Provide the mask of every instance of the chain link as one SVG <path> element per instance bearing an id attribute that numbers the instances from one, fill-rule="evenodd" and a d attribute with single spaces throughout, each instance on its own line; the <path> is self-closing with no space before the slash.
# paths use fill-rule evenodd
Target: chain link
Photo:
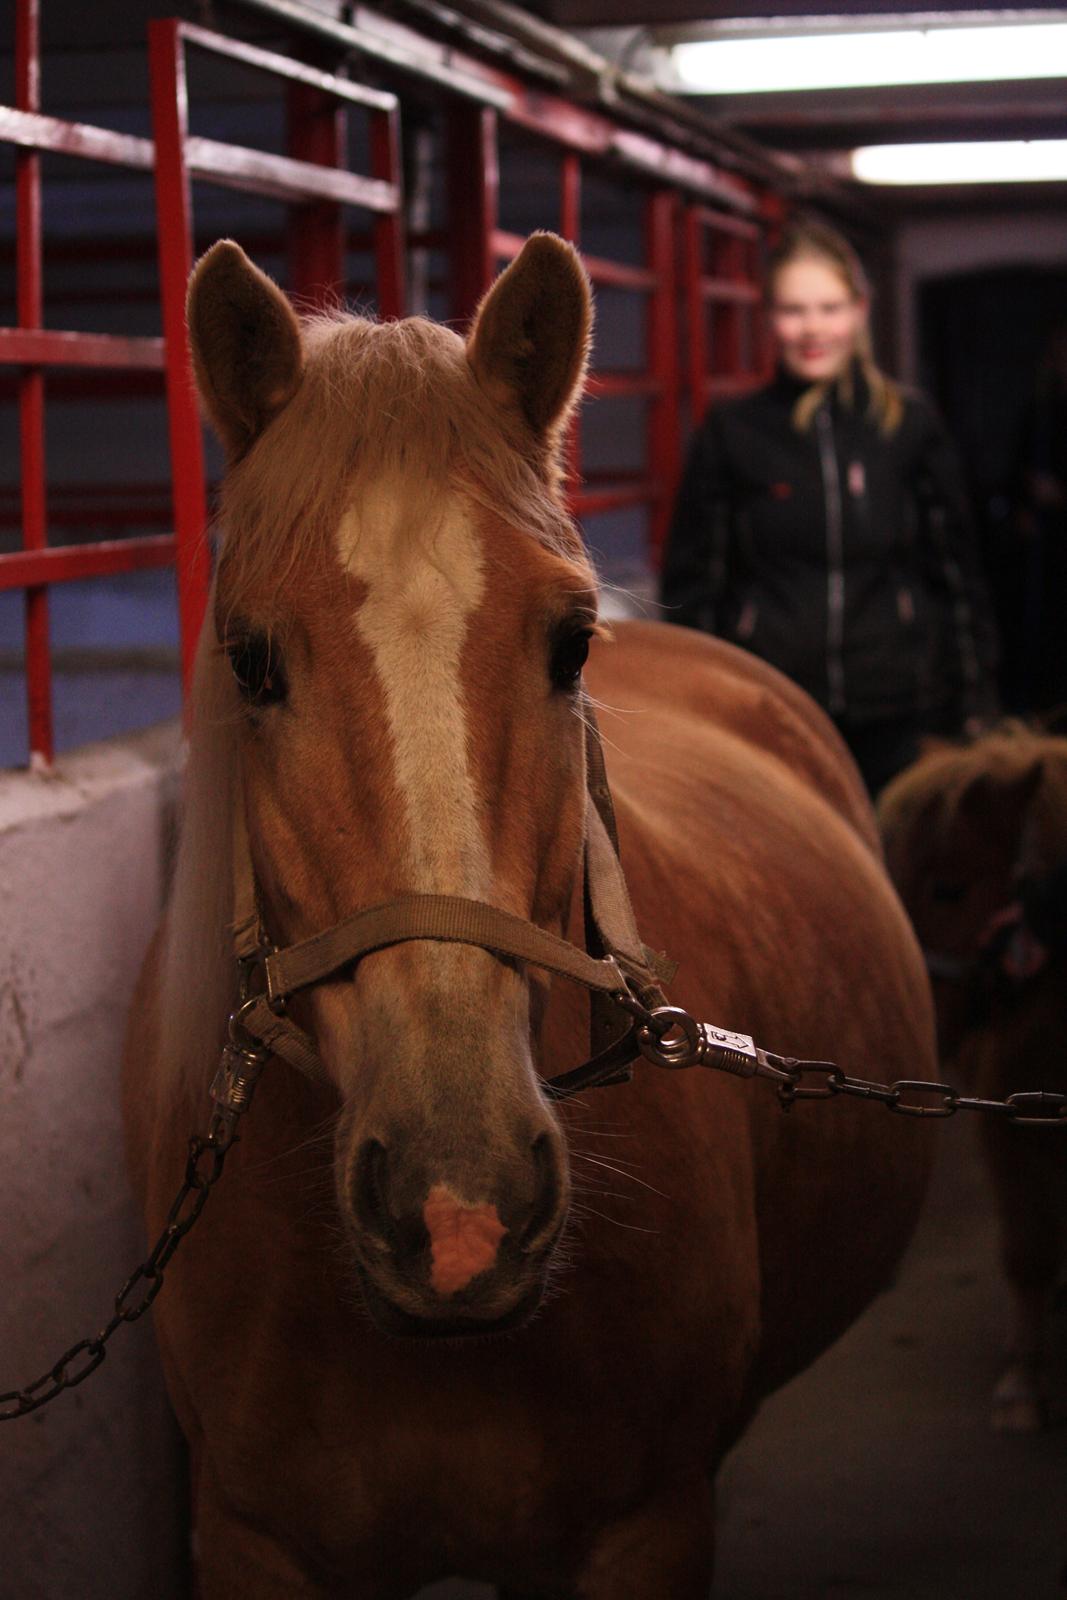
<path id="1" fill-rule="evenodd" d="M 901 1079 L 889 1084 L 849 1076 L 832 1063 L 776 1058 L 789 1074 L 789 1081 L 778 1084 L 778 1098 L 784 1109 L 790 1109 L 797 1101 L 830 1099 L 841 1095 L 883 1104 L 891 1113 L 916 1118 L 948 1118 L 960 1111 L 971 1111 L 996 1116 L 1016 1125 L 1034 1127 L 1067 1127 L 1067 1094 L 1045 1091 L 1020 1091 L 1000 1100 L 966 1096 L 949 1084 L 935 1081 Z M 809 1087 L 804 1080 L 812 1076 L 822 1081 Z"/>
<path id="2" fill-rule="evenodd" d="M 962 1110 L 996 1116 L 1021 1127 L 1067 1127 L 1067 1095 L 1049 1091 L 1019 1091 L 1002 1100 L 970 1097 L 944 1082 L 903 1079 L 887 1084 L 848 1075 L 834 1062 L 791 1058 L 761 1049 L 751 1037 L 699 1023 L 678 1007 L 661 1007 L 651 1011 L 630 995 L 616 998 L 636 1020 L 635 1041 L 642 1056 L 656 1066 L 677 1069 L 698 1065 L 748 1078 L 760 1076 L 775 1081 L 779 1102 L 786 1111 L 799 1101 L 820 1101 L 845 1096 L 882 1104 L 894 1114 L 916 1118 L 948 1118 Z"/>
<path id="3" fill-rule="evenodd" d="M 70 1347 L 46 1373 L 23 1388 L 0 1394 L 0 1423 L 27 1415 L 84 1381 L 105 1360 L 108 1342 L 121 1325 L 137 1321 L 150 1307 L 163 1286 L 165 1270 L 176 1250 L 199 1218 L 216 1183 L 221 1179 L 227 1154 L 237 1140 L 237 1124 L 248 1105 L 258 1077 L 269 1055 L 262 1051 L 227 1046 L 211 1092 L 215 1107 L 206 1133 L 190 1139 L 184 1179 L 167 1216 L 166 1223 L 147 1258 L 131 1274 L 114 1299 L 112 1316 L 95 1337 L 82 1339 Z"/>

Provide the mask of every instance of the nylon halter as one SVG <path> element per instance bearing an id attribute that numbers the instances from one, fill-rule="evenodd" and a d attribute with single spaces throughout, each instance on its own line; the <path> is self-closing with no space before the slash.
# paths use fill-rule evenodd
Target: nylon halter
<path id="1" fill-rule="evenodd" d="M 1032 818 L 1025 826 L 1014 873 L 1011 897 L 990 913 L 971 950 L 963 955 L 923 946 L 923 954 L 930 977 L 960 986 L 999 986 L 1003 992 L 1020 993 L 1050 965 L 1067 955 L 1067 857 L 1037 872 L 1030 858 L 1039 855 L 1035 841 L 1027 842 L 1033 830 Z"/>
<path id="2" fill-rule="evenodd" d="M 500 958 L 532 964 L 584 986 L 590 991 L 591 1057 L 574 1070 L 542 1083 L 554 1099 L 588 1088 L 627 1079 L 640 1048 L 636 1021 L 667 1004 L 659 984 L 672 980 L 676 964 L 647 948 L 640 939 L 619 857 L 614 815 L 594 713 L 587 698 L 582 700 L 586 734 L 587 785 L 583 862 L 586 949 L 485 902 L 450 895 L 412 894 L 362 909 L 313 936 L 281 949 L 271 944 L 262 922 L 241 794 L 237 797 L 234 831 L 234 950 L 242 976 L 242 1003 L 230 1022 L 239 1044 L 280 1056 L 309 1077 L 327 1078 L 312 1039 L 284 1011 L 290 997 L 388 947 L 407 941 L 459 942 L 479 947 Z"/>

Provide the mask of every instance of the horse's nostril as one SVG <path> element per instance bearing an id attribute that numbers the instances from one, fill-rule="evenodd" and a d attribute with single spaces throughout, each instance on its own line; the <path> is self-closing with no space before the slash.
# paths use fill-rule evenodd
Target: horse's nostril
<path id="1" fill-rule="evenodd" d="M 364 1144 L 356 1160 L 352 1189 L 352 1201 L 355 1212 L 362 1226 L 384 1243 L 391 1246 L 395 1245 L 397 1234 L 396 1224 L 388 1206 L 386 1184 L 387 1151 L 384 1145 L 376 1139 L 370 1139 Z"/>
<path id="2" fill-rule="evenodd" d="M 536 1176 L 536 1188 L 534 1204 L 519 1241 L 522 1249 L 529 1249 L 541 1241 L 541 1236 L 555 1227 L 562 1190 L 561 1178 L 551 1138 L 547 1133 L 542 1133 L 533 1142 L 531 1148 Z"/>

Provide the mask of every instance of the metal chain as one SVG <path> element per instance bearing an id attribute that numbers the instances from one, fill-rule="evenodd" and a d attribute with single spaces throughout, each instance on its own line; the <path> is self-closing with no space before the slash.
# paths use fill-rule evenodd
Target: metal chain
<path id="1" fill-rule="evenodd" d="M 782 1056 L 760 1048 L 749 1035 L 734 1033 L 698 1022 L 680 1008 L 664 1007 L 650 1011 L 631 995 L 618 1000 L 636 1019 L 635 1040 L 642 1056 L 657 1066 L 675 1069 L 698 1065 L 748 1078 L 759 1076 L 775 1081 L 780 1105 L 788 1111 L 797 1101 L 830 1099 L 842 1095 L 882 1104 L 895 1114 L 920 1118 L 948 1118 L 963 1110 L 997 1116 L 1016 1125 L 1035 1127 L 1067 1127 L 1067 1094 L 1039 1090 L 1017 1092 L 1002 1100 L 971 1097 L 944 1082 L 902 1079 L 887 1084 L 848 1075 L 835 1063 Z M 812 1087 L 804 1082 L 808 1079 L 822 1079 Z"/>
<path id="2" fill-rule="evenodd" d="M 965 1096 L 947 1083 L 900 1079 L 889 1085 L 850 1076 L 834 1063 L 781 1056 L 758 1047 L 751 1037 L 698 1022 L 679 1007 L 649 1009 L 629 991 L 613 996 L 634 1019 L 632 1051 L 657 1066 L 678 1070 L 698 1065 L 745 1078 L 762 1077 L 775 1082 L 779 1101 L 786 1111 L 799 1101 L 832 1099 L 840 1094 L 879 1103 L 900 1116 L 946 1118 L 964 1110 L 996 1115 L 1017 1125 L 1067 1128 L 1067 1095 L 1042 1091 L 1017 1092 L 1002 1101 Z M 0 1394 L 0 1423 L 27 1415 L 85 1380 L 105 1360 L 108 1342 L 121 1325 L 138 1320 L 150 1307 L 163 1286 L 165 1270 L 178 1247 L 199 1218 L 237 1137 L 237 1125 L 249 1106 L 258 1078 L 272 1052 L 243 1030 L 240 1010 L 230 1021 L 231 1042 L 226 1046 L 211 1093 L 215 1106 L 206 1134 L 191 1138 L 184 1179 L 152 1251 L 127 1280 L 115 1298 L 113 1314 L 97 1335 L 74 1343 L 46 1373 L 23 1388 Z M 822 1079 L 815 1087 L 804 1083 L 809 1077 Z M 933 1097 L 932 1104 L 908 1096 Z"/>
<path id="3" fill-rule="evenodd" d="M 847 1075 L 832 1063 L 809 1061 L 790 1061 L 788 1066 L 793 1082 L 779 1086 L 778 1095 L 784 1108 L 789 1109 L 798 1100 L 821 1100 L 843 1095 L 880 1103 L 895 1114 L 921 1118 L 948 1118 L 963 1110 L 998 1116 L 1016 1125 L 1035 1127 L 1067 1127 L 1067 1094 L 1041 1090 L 1016 1092 L 1001 1100 L 967 1096 L 947 1083 L 921 1080 L 897 1080 L 888 1085 Z M 823 1083 L 816 1087 L 804 1087 L 803 1078 L 822 1075 Z M 909 1097 L 928 1096 L 928 1101 Z"/>
<path id="4" fill-rule="evenodd" d="M 206 1134 L 191 1137 L 183 1182 L 167 1216 L 166 1224 L 148 1257 L 136 1268 L 115 1297 L 112 1316 L 95 1337 L 85 1338 L 72 1345 L 47 1372 L 23 1388 L 0 1394 L 0 1423 L 27 1415 L 84 1381 L 105 1360 L 108 1342 L 121 1325 L 137 1321 L 149 1308 L 162 1288 L 166 1266 L 201 1214 L 213 1188 L 222 1175 L 227 1154 L 237 1140 L 237 1126 L 250 1101 L 257 1079 L 270 1053 L 232 1043 L 226 1047 L 211 1092 L 215 1107 Z"/>

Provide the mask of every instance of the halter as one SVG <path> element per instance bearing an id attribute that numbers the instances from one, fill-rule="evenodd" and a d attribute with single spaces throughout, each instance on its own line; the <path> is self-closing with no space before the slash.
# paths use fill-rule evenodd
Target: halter
<path id="1" fill-rule="evenodd" d="M 281 949 L 271 944 L 262 921 L 241 795 L 235 809 L 233 946 L 241 977 L 241 1004 L 230 1020 L 231 1051 L 246 1068 L 277 1054 L 310 1078 L 327 1078 L 312 1039 L 285 1012 L 290 996 L 330 977 L 368 955 L 401 942 L 429 940 L 477 945 L 499 958 L 528 962 L 586 987 L 590 992 L 591 1057 L 574 1069 L 542 1083 L 553 1099 L 561 1099 L 587 1088 L 629 1080 L 632 1063 L 640 1053 L 661 1065 L 674 1065 L 681 1053 L 692 1056 L 687 1014 L 667 1005 L 660 985 L 673 979 L 676 964 L 645 946 L 640 938 L 619 857 L 614 813 L 595 716 L 587 697 L 583 697 L 587 766 L 583 875 L 586 949 L 487 903 L 450 895 L 414 894 L 362 909 L 313 936 Z M 233 1092 L 232 1076 L 223 1065 L 221 1088 Z"/>
<path id="2" fill-rule="evenodd" d="M 981 981 L 1016 994 L 1041 974 L 1049 963 L 1067 949 L 1067 907 L 1064 903 L 1065 867 L 1063 863 L 1042 875 L 1028 875 L 1018 882 L 1016 896 L 989 915 L 971 955 L 961 957 L 928 947 L 922 949 L 929 976 L 964 987 Z M 1050 901 L 1041 913 L 1041 899 L 1044 895 Z"/>

